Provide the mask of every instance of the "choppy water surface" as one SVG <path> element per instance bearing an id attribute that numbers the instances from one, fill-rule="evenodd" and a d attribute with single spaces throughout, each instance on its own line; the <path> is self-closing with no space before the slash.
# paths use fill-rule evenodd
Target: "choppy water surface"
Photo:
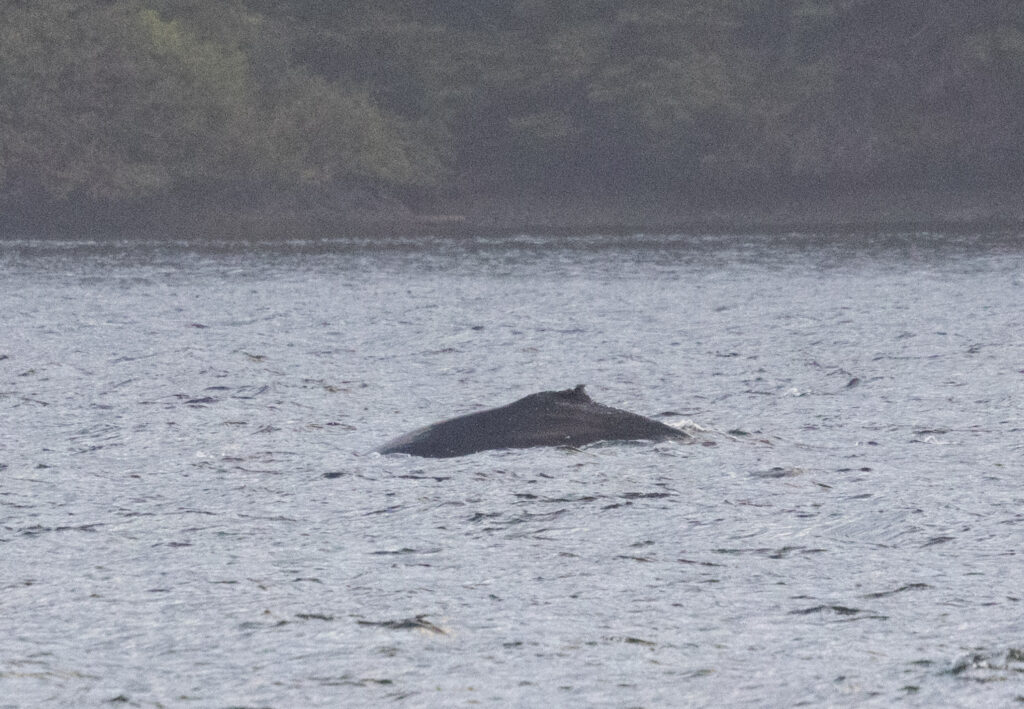
<path id="1" fill-rule="evenodd" d="M 1000 706 L 1024 700 L 1024 346 L 1024 261 L 1015 237 L 894 236 L 546 238 L 295 242 L 275 246 L 7 241 L 0 245 L 0 707 L 65 706 L 498 706 L 841 705 Z M 581 382 L 599 402 L 703 429 L 698 445 L 632 444 L 490 452 L 446 461 L 377 455 L 371 449 L 390 437 L 431 421 Z"/>

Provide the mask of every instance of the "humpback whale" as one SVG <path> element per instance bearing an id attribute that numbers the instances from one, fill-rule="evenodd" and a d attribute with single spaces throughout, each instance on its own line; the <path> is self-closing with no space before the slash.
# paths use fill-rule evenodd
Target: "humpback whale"
<path id="1" fill-rule="evenodd" d="M 565 446 L 576 447 L 599 441 L 645 440 L 658 441 L 672 439 L 684 441 L 692 439 L 686 432 L 637 414 L 596 403 L 586 393 L 582 384 L 572 389 L 534 393 L 507 405 L 445 420 L 410 432 L 392 440 L 378 449 L 382 454 L 401 453 L 424 457 L 440 458 L 461 456 L 492 449 L 523 448 L 547 446 Z"/>

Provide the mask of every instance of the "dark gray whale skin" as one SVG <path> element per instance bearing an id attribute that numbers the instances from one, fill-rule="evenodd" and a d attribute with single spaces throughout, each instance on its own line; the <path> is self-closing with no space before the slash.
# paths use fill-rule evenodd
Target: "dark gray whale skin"
<path id="1" fill-rule="evenodd" d="M 584 384 L 571 389 L 535 393 L 505 406 L 449 419 L 412 431 L 385 444 L 377 451 L 384 454 L 401 453 L 424 457 L 441 458 L 461 456 L 486 450 L 551 446 L 577 447 L 598 441 L 641 440 L 661 441 L 670 439 L 689 440 L 690 436 L 684 432 L 643 416 L 593 402 L 584 390 Z"/>

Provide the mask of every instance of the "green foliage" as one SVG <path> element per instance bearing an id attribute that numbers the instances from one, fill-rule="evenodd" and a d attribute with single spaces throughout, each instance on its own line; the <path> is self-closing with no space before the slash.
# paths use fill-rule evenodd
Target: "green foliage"
<path id="1" fill-rule="evenodd" d="M 39 5 L 7 4 L 0 15 L 0 103 L 4 108 L 0 134 L 8 190 L 39 188 L 58 198 L 80 191 L 94 198 L 117 197 L 134 188 L 158 187 L 168 178 L 163 166 L 132 154 L 131 131 L 123 126 L 135 118 L 124 87 L 136 68 L 125 41 L 131 38 L 122 30 L 130 18 L 121 7 L 94 7 L 83 10 L 78 3 L 57 1 Z"/>
<path id="2" fill-rule="evenodd" d="M 1024 172 L 1024 4 L 962 0 L 688 0 L 399 0 L 395 2 L 300 0 L 8 0 L 0 5 L 0 203 L 72 201 L 123 204 L 150 197 L 259 200 L 363 190 L 405 195 L 590 191 L 697 193 L 711 191 L 751 193 L 822 186 L 842 189 L 879 181 L 929 186 L 1022 182 Z"/>
<path id="3" fill-rule="evenodd" d="M 175 19 L 182 3 L 163 3 L 164 14 L 135 0 L 87 3 L 55 0 L 37 4 L 6 4 L 0 11 L 0 110 L 0 187 L 7 198 L 42 193 L 50 198 L 117 202 L 170 193 L 216 197 L 302 189 L 304 185 L 332 183 L 397 187 L 431 183 L 444 168 L 441 149 L 423 148 L 413 123 L 382 111 L 364 88 L 329 81 L 292 63 L 269 31 L 267 40 L 260 38 L 267 21 L 238 7 Z M 207 25 L 194 24 L 199 16 Z"/>

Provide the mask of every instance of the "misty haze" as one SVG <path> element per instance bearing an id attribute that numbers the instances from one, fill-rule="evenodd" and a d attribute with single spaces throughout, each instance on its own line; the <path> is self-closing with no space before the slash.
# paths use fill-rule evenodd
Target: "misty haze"
<path id="1" fill-rule="evenodd" d="M 1024 301 L 1024 2 L 925 0 L 474 0 L 0 0 L 0 707 L 572 707 L 1007 706 L 1024 701 L 1022 426 Z"/>

